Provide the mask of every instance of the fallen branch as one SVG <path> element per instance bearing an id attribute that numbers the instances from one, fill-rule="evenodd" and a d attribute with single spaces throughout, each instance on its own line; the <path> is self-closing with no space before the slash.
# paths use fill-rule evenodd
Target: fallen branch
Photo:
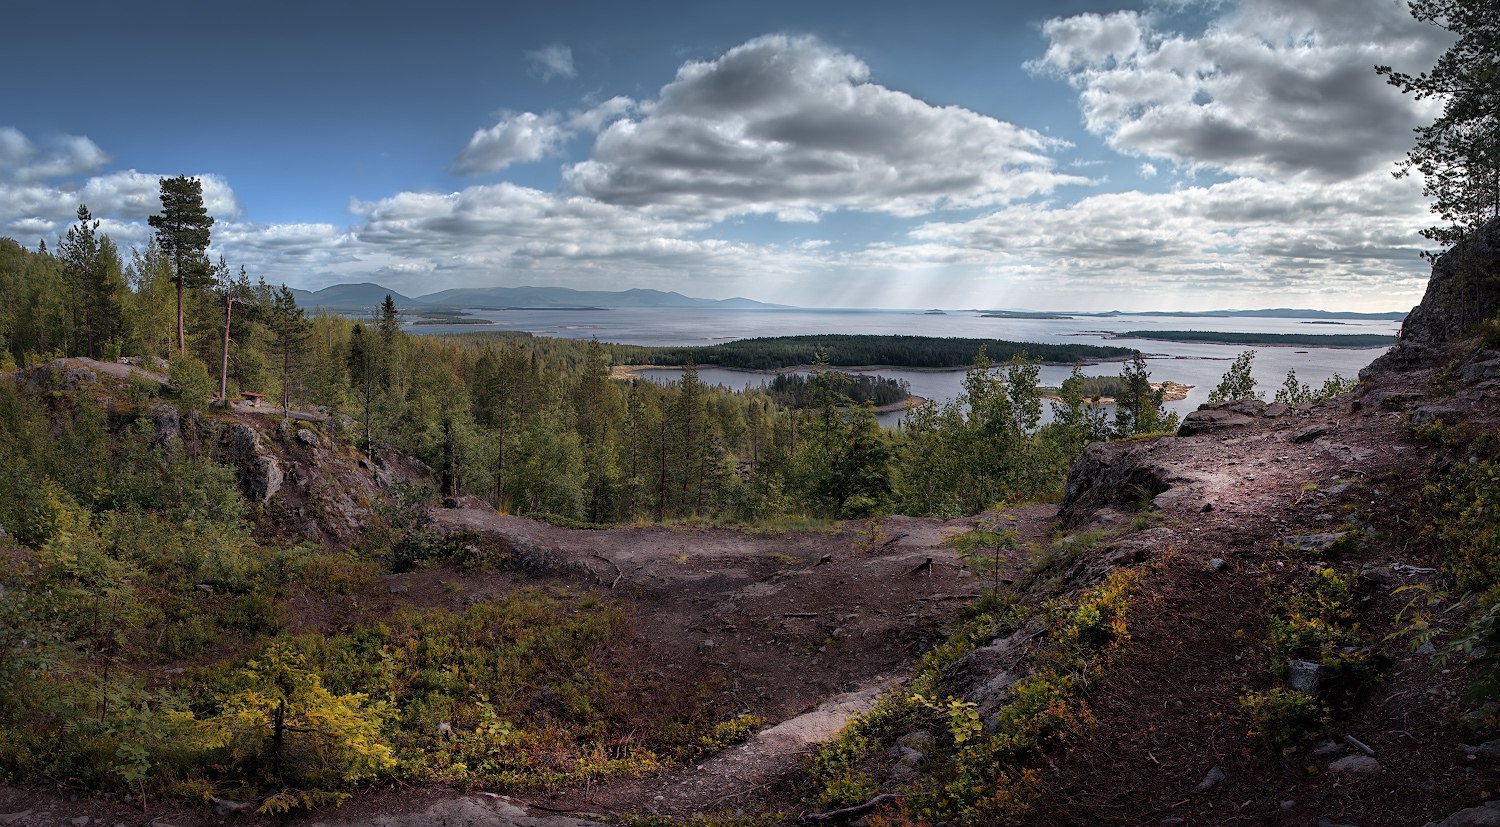
<path id="1" fill-rule="evenodd" d="M 887 793 L 878 795 L 862 804 L 823 813 L 806 813 L 800 816 L 800 821 L 804 823 L 820 823 L 848 818 L 865 814 L 888 802 L 904 800 L 905 795 Z"/>
<path id="2" fill-rule="evenodd" d="M 613 591 L 621 578 L 623 577 L 623 572 L 617 564 L 611 559 L 602 555 L 595 551 L 592 556 L 608 563 L 615 569 L 617 575 L 609 588 Z"/>

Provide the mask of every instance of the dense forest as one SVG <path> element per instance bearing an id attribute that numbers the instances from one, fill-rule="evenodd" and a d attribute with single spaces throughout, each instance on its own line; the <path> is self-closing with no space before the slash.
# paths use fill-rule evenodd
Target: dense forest
<path id="1" fill-rule="evenodd" d="M 704 348 L 640 348 L 523 336 L 411 336 L 404 332 L 395 303 L 387 301 L 378 318 L 360 321 L 329 314 L 308 317 L 288 291 L 206 256 L 213 219 L 205 214 L 195 179 L 162 179 L 162 209 L 151 244 L 124 256 L 80 205 L 77 224 L 50 251 L 0 239 L 0 329 L 7 365 L 31 366 L 64 355 L 161 360 L 183 402 L 201 408 L 212 396 L 259 392 L 288 410 L 316 406 L 348 421 L 362 447 L 386 443 L 433 466 L 443 495 L 479 495 L 503 511 L 595 523 L 702 518 L 734 522 L 781 516 L 845 517 L 884 513 L 969 514 L 1001 500 L 1059 495 L 1064 472 L 1088 439 L 1161 430 L 1170 426 L 1140 360 L 1126 370 L 1127 399 L 1109 428 L 1080 392 L 1062 397 L 1055 422 L 1042 426 L 1035 361 L 1118 357 L 1123 349 L 893 336 L 804 336 L 731 342 Z M 882 362 L 935 367 L 972 364 L 961 399 L 919 406 L 899 432 L 878 428 L 870 405 L 893 402 L 899 389 L 845 376 L 830 366 Z M 782 386 L 737 393 L 706 386 L 697 379 L 694 362 L 759 368 L 814 364 L 811 379 L 782 379 Z M 690 364 L 681 381 L 670 386 L 610 379 L 612 363 Z"/>
<path id="2" fill-rule="evenodd" d="M 1075 344 L 1043 344 L 967 338 L 888 335 L 827 334 L 755 338 L 694 347 L 656 347 L 609 345 L 610 355 L 617 363 L 643 365 L 680 365 L 691 361 L 697 364 L 754 370 L 769 370 L 813 364 L 821 355 L 826 364 L 837 367 L 896 366 L 919 368 L 957 368 L 969 365 L 982 346 L 994 361 L 1007 361 L 1015 357 L 1034 359 L 1051 365 L 1129 358 L 1131 349 Z"/>

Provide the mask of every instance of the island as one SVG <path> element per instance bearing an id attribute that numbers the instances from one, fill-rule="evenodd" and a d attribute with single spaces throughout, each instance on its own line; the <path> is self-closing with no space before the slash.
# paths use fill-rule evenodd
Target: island
<path id="1" fill-rule="evenodd" d="M 1394 336 L 1390 334 L 1343 334 L 1255 333 L 1206 331 L 1164 331 L 1130 331 L 1111 334 L 1111 338 L 1122 339 L 1139 339 L 1185 343 L 1206 343 L 1274 347 L 1367 348 L 1389 347 L 1394 344 Z"/>

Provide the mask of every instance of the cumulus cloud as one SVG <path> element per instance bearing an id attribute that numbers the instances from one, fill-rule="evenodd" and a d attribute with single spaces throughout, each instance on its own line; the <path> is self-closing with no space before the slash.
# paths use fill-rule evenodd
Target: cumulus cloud
<path id="1" fill-rule="evenodd" d="M 1246 0 L 1211 23 L 1200 36 L 1165 31 L 1151 14 L 1128 11 L 1053 19 L 1042 25 L 1049 48 L 1030 68 L 1063 76 L 1077 89 L 1086 127 L 1124 153 L 1164 159 L 1183 166 L 1256 176 L 1310 175 L 1325 180 L 1348 179 L 1390 164 L 1409 145 L 1411 130 L 1427 114 L 1426 107 L 1404 98 L 1371 71 L 1375 63 L 1426 67 L 1446 45 L 1440 31 L 1412 20 L 1404 4 L 1359 0 Z"/>
<path id="2" fill-rule="evenodd" d="M 560 152 L 563 144 L 570 136 L 569 130 L 564 127 L 555 113 L 539 114 L 525 112 L 505 114 L 494 127 L 476 131 L 455 162 L 455 172 L 472 175 L 498 172 L 511 164 L 535 161 Z"/>
<path id="3" fill-rule="evenodd" d="M 832 209 L 854 209 L 910 216 L 936 209 L 999 205 L 1088 179 L 1058 172 L 1049 153 L 1066 145 L 1036 132 L 959 107 L 933 105 L 870 81 L 869 68 L 860 60 L 812 38 L 775 35 L 754 39 L 713 60 L 686 63 L 656 99 L 638 104 L 638 116 L 618 118 L 599 134 L 589 159 L 564 170 L 569 190 L 611 204 L 719 218 L 762 212 L 800 221 Z"/>
<path id="4" fill-rule="evenodd" d="M 111 159 L 88 137 L 65 135 L 46 142 L 45 148 L 40 148 L 22 132 L 12 127 L 0 127 L 0 178 L 18 181 L 39 181 L 90 173 L 102 168 Z"/>
<path id="5" fill-rule="evenodd" d="M 566 143 L 580 133 L 595 133 L 607 123 L 631 111 L 635 104 L 630 98 L 617 96 L 589 108 L 573 111 L 565 115 L 557 112 L 535 113 L 505 113 L 493 127 L 476 131 L 455 161 L 454 170 L 460 174 L 477 175 L 496 173 L 513 164 L 536 161 L 561 154 Z"/>
<path id="6" fill-rule="evenodd" d="M 526 52 L 526 57 L 530 71 L 545 81 L 558 77 L 569 78 L 576 76 L 576 70 L 571 49 L 563 44 L 555 43 L 536 50 Z"/>

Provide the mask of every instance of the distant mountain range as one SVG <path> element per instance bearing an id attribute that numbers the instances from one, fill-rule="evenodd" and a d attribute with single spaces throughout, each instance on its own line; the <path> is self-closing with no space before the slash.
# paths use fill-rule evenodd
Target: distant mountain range
<path id="1" fill-rule="evenodd" d="M 299 305 L 345 311 L 366 312 L 379 306 L 388 294 L 402 310 L 420 312 L 423 308 L 528 309 L 593 308 L 796 309 L 792 306 L 761 302 L 745 298 L 707 299 L 686 296 L 679 293 L 637 288 L 620 291 L 579 290 L 562 287 L 538 287 L 532 286 L 449 289 L 413 298 L 375 283 L 364 282 L 329 286 L 316 291 L 292 289 Z M 1111 317 L 1124 316 L 1171 317 L 1267 317 L 1316 320 L 1402 320 L 1406 312 L 1363 313 L 1359 312 L 1277 308 L 1255 310 L 1059 312 L 1011 311 L 978 311 L 996 317 L 1025 318 Z"/>
<path id="2" fill-rule="evenodd" d="M 316 291 L 292 290 L 300 306 L 347 310 L 377 308 L 388 294 L 402 310 L 419 310 L 424 307 L 451 307 L 485 309 L 531 308 L 679 308 L 759 309 L 786 309 L 788 305 L 771 304 L 739 297 L 719 300 L 689 297 L 678 293 L 638 288 L 621 291 L 583 291 L 560 287 L 506 287 L 449 289 L 413 298 L 373 283 L 333 285 Z"/>

